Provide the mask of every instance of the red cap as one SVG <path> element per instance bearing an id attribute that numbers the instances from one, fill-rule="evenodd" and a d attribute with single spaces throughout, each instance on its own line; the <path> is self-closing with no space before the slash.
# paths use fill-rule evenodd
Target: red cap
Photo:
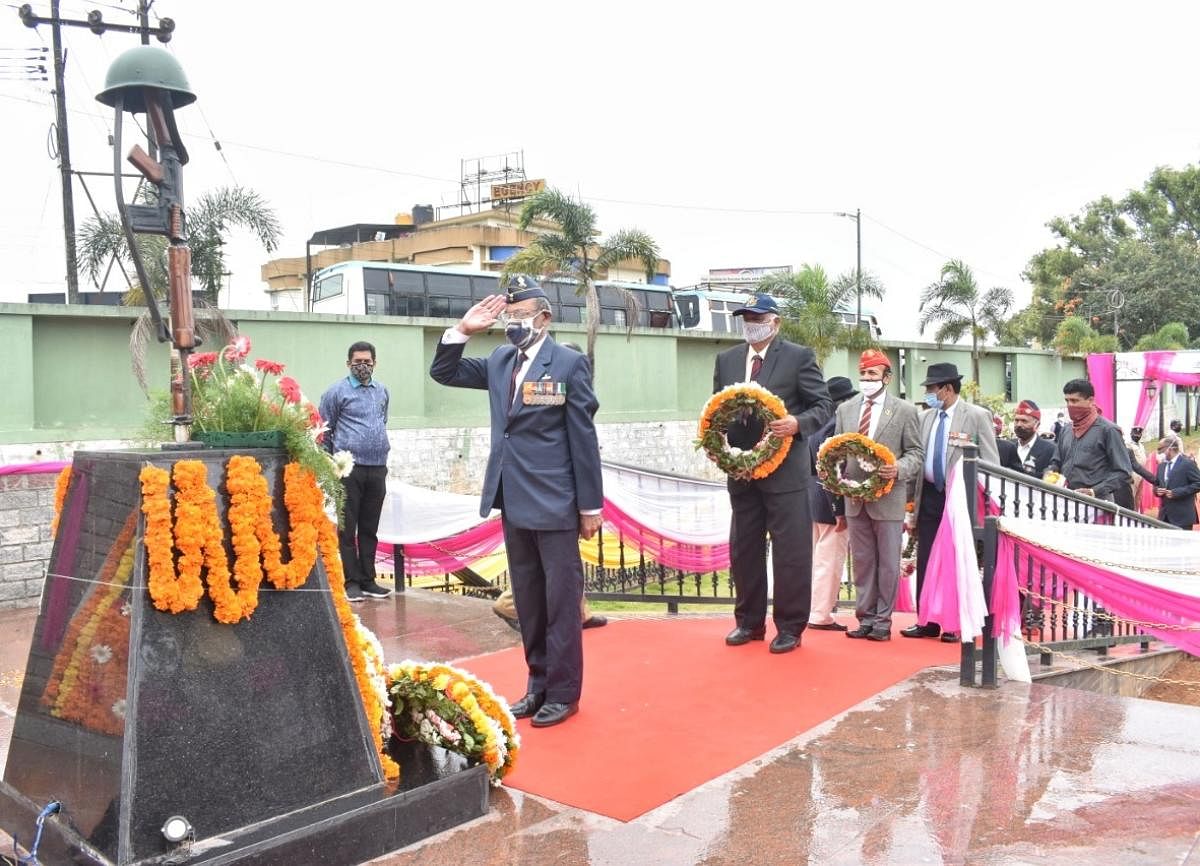
<path id="1" fill-rule="evenodd" d="M 1040 421 L 1041 417 L 1041 413 L 1040 409 L 1036 403 L 1030 400 L 1022 400 L 1016 408 L 1016 414 L 1021 414 L 1026 415 Z"/>
<path id="2" fill-rule="evenodd" d="M 891 371 L 891 365 L 890 360 L 885 353 L 877 349 L 870 349 L 863 352 L 860 357 L 859 370 L 877 366 L 884 366 Z"/>

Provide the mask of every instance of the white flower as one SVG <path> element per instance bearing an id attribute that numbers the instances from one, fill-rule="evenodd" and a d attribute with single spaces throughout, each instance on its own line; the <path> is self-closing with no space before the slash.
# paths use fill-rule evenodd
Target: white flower
<path id="1" fill-rule="evenodd" d="M 349 451 L 343 450 L 335 453 L 331 456 L 336 475 L 340 478 L 348 477 L 351 473 L 355 464 L 353 456 Z"/>
<path id="2" fill-rule="evenodd" d="M 124 719 L 126 715 L 126 698 L 122 698 L 113 703 L 111 709 L 112 713 L 119 718 Z"/>
<path id="3" fill-rule="evenodd" d="M 130 617 L 132 610 L 132 606 L 130 602 L 125 602 L 122 606 L 120 610 L 121 615 L 125 617 Z"/>
<path id="4" fill-rule="evenodd" d="M 112 649 L 108 646 L 103 644 L 95 644 L 90 650 L 90 654 L 93 660 L 99 664 L 104 664 L 111 660 L 113 653 Z"/>

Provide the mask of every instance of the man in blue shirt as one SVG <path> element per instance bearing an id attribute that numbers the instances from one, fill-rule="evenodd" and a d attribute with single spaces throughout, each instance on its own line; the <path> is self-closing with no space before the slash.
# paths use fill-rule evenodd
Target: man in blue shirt
<path id="1" fill-rule="evenodd" d="M 360 341 L 349 346 L 347 365 L 350 375 L 333 384 L 320 399 L 320 414 L 329 427 L 324 442 L 330 452 L 349 451 L 354 459 L 354 469 L 343 481 L 346 495 L 343 526 L 339 529 L 339 549 L 345 575 L 346 592 L 349 602 L 362 602 L 364 597 L 387 598 L 391 592 L 376 582 L 375 561 L 378 543 L 377 532 L 386 490 L 388 441 L 387 428 L 389 396 L 387 389 L 373 379 L 376 357 L 375 348 L 371 343 Z"/>

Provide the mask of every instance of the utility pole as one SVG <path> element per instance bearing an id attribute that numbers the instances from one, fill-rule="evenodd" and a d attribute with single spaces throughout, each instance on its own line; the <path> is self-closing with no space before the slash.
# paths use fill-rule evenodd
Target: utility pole
<path id="1" fill-rule="evenodd" d="M 89 13 L 86 20 L 65 19 L 60 16 L 60 0 L 51 0 L 51 16 L 47 18 L 35 15 L 30 4 L 23 4 L 18 10 L 18 16 L 25 26 L 35 29 L 41 24 L 50 24 L 52 29 L 52 44 L 55 86 L 56 138 L 62 189 L 64 242 L 66 263 L 66 299 L 69 304 L 79 302 L 78 269 L 73 198 L 72 170 L 70 158 L 65 89 L 65 60 L 62 47 L 61 30 L 63 26 L 86 27 L 98 36 L 110 31 L 141 34 L 143 44 L 148 44 L 150 34 L 165 44 L 170 40 L 175 26 L 173 19 L 163 18 L 157 27 L 149 27 L 148 12 L 154 0 L 139 0 L 139 26 L 105 23 L 100 11 L 94 10 Z"/>
<path id="2" fill-rule="evenodd" d="M 856 209 L 855 217 L 856 227 L 856 280 L 857 310 L 856 329 L 862 329 L 862 268 L 861 255 L 862 251 L 861 230 L 861 209 Z"/>
<path id="3" fill-rule="evenodd" d="M 61 41 L 60 0 L 51 0 L 53 65 L 55 82 L 56 138 L 62 189 L 64 243 L 66 262 L 66 300 L 68 304 L 79 304 L 78 270 L 73 199 L 72 171 L 70 159 L 65 90 L 64 60 Z"/>

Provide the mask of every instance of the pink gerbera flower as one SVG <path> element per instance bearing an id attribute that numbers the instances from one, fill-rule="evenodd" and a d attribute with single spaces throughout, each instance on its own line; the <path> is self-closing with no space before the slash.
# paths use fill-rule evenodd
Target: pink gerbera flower
<path id="1" fill-rule="evenodd" d="M 274 375 L 281 375 L 286 367 L 281 363 L 263 359 L 258 359 L 255 363 L 255 367 L 262 372 Z"/>
<path id="2" fill-rule="evenodd" d="M 213 366 L 217 361 L 218 357 L 216 352 L 206 352 L 202 353 L 194 353 L 188 355 L 188 368 L 194 370 L 198 368 Z"/>
<path id="3" fill-rule="evenodd" d="M 301 390 L 299 384 L 291 377 L 284 376 L 279 379 L 278 384 L 279 389 L 285 400 L 289 403 L 296 404 L 300 402 L 301 398 Z"/>
<path id="4" fill-rule="evenodd" d="M 251 342 L 248 336 L 242 335 L 235 339 L 225 348 L 224 353 L 227 360 L 234 361 L 243 359 L 249 354 L 251 347 Z"/>

